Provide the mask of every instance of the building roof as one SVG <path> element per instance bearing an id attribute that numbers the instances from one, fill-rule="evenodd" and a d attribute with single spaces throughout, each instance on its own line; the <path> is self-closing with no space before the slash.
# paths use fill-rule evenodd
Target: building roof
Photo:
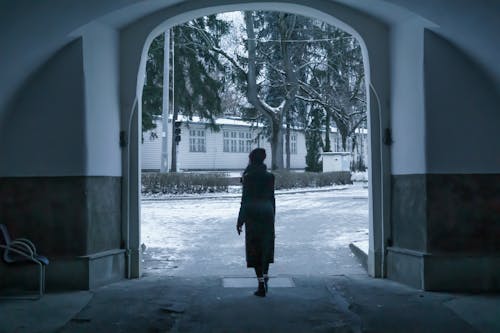
<path id="1" fill-rule="evenodd" d="M 254 127 L 263 128 L 265 124 L 256 122 L 248 121 L 242 119 L 238 117 L 223 117 L 215 119 L 215 123 L 220 126 L 224 125 L 241 126 L 248 127 L 252 126 Z M 179 115 L 177 121 L 185 122 L 190 123 L 195 123 L 208 124 L 209 121 L 198 116 L 188 117 L 183 115 Z M 368 130 L 364 128 L 358 128 L 354 131 L 358 134 L 367 134 Z M 331 133 L 337 133 L 338 129 L 335 127 L 331 127 L 330 130 Z M 303 128 L 296 127 L 292 127 L 293 130 L 299 131 L 303 131 Z M 169 115 L 169 120 L 172 121 L 172 115 Z M 161 116 L 159 116 L 157 120 L 161 121 Z"/>

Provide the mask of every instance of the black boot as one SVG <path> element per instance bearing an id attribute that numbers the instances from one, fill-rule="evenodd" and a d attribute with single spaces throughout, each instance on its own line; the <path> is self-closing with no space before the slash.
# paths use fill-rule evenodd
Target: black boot
<path id="1" fill-rule="evenodd" d="M 268 284 L 269 278 L 267 274 L 264 274 L 264 285 L 266 293 L 268 292 Z"/>
<path id="2" fill-rule="evenodd" d="M 258 288 L 254 293 L 254 295 L 261 297 L 265 297 L 266 295 L 265 283 L 263 281 L 259 281 Z"/>

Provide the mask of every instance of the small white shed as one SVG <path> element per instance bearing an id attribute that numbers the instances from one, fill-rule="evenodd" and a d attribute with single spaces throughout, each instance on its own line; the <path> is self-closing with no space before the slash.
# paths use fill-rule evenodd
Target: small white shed
<path id="1" fill-rule="evenodd" d="M 348 152 L 323 152 L 322 154 L 323 168 L 323 172 L 342 171 L 349 171 L 352 157 L 352 153 Z"/>

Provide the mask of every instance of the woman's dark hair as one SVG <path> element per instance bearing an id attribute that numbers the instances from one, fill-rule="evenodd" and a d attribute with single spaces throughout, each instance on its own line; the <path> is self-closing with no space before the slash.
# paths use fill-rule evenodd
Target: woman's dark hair
<path id="1" fill-rule="evenodd" d="M 257 148 L 253 150 L 252 150 L 249 155 L 249 159 L 251 164 L 262 164 L 266 157 L 266 153 L 265 149 L 261 148 Z"/>

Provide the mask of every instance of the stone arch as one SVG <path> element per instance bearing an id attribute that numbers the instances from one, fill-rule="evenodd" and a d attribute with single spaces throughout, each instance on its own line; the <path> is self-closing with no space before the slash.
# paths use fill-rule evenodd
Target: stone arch
<path id="1" fill-rule="evenodd" d="M 309 1 L 306 6 L 299 1 L 274 2 L 268 1 L 247 3 L 240 1 L 215 0 L 207 4 L 184 4 L 161 10 L 139 20 L 122 30 L 120 38 L 121 46 L 121 61 L 120 68 L 122 128 L 129 131 L 130 143 L 129 150 L 123 157 L 124 178 L 123 195 L 128 199 L 123 208 L 124 226 L 128 257 L 129 277 L 139 277 L 140 273 L 138 248 L 140 243 L 140 197 L 139 184 L 140 176 L 139 151 L 139 143 L 142 106 L 137 101 L 141 100 L 147 52 L 153 38 L 170 27 L 197 17 L 216 13 L 240 10 L 274 10 L 281 7 L 284 11 L 316 18 L 345 30 L 357 39 L 362 49 L 365 70 L 368 111 L 369 145 L 369 222 L 370 238 L 368 266 L 370 275 L 377 277 L 385 276 L 385 268 L 384 247 L 390 237 L 389 211 L 390 203 L 390 172 L 388 148 L 381 143 L 383 128 L 388 128 L 390 110 L 387 104 L 390 98 L 389 31 L 384 24 L 353 9 L 343 5 L 322 1 Z"/>

